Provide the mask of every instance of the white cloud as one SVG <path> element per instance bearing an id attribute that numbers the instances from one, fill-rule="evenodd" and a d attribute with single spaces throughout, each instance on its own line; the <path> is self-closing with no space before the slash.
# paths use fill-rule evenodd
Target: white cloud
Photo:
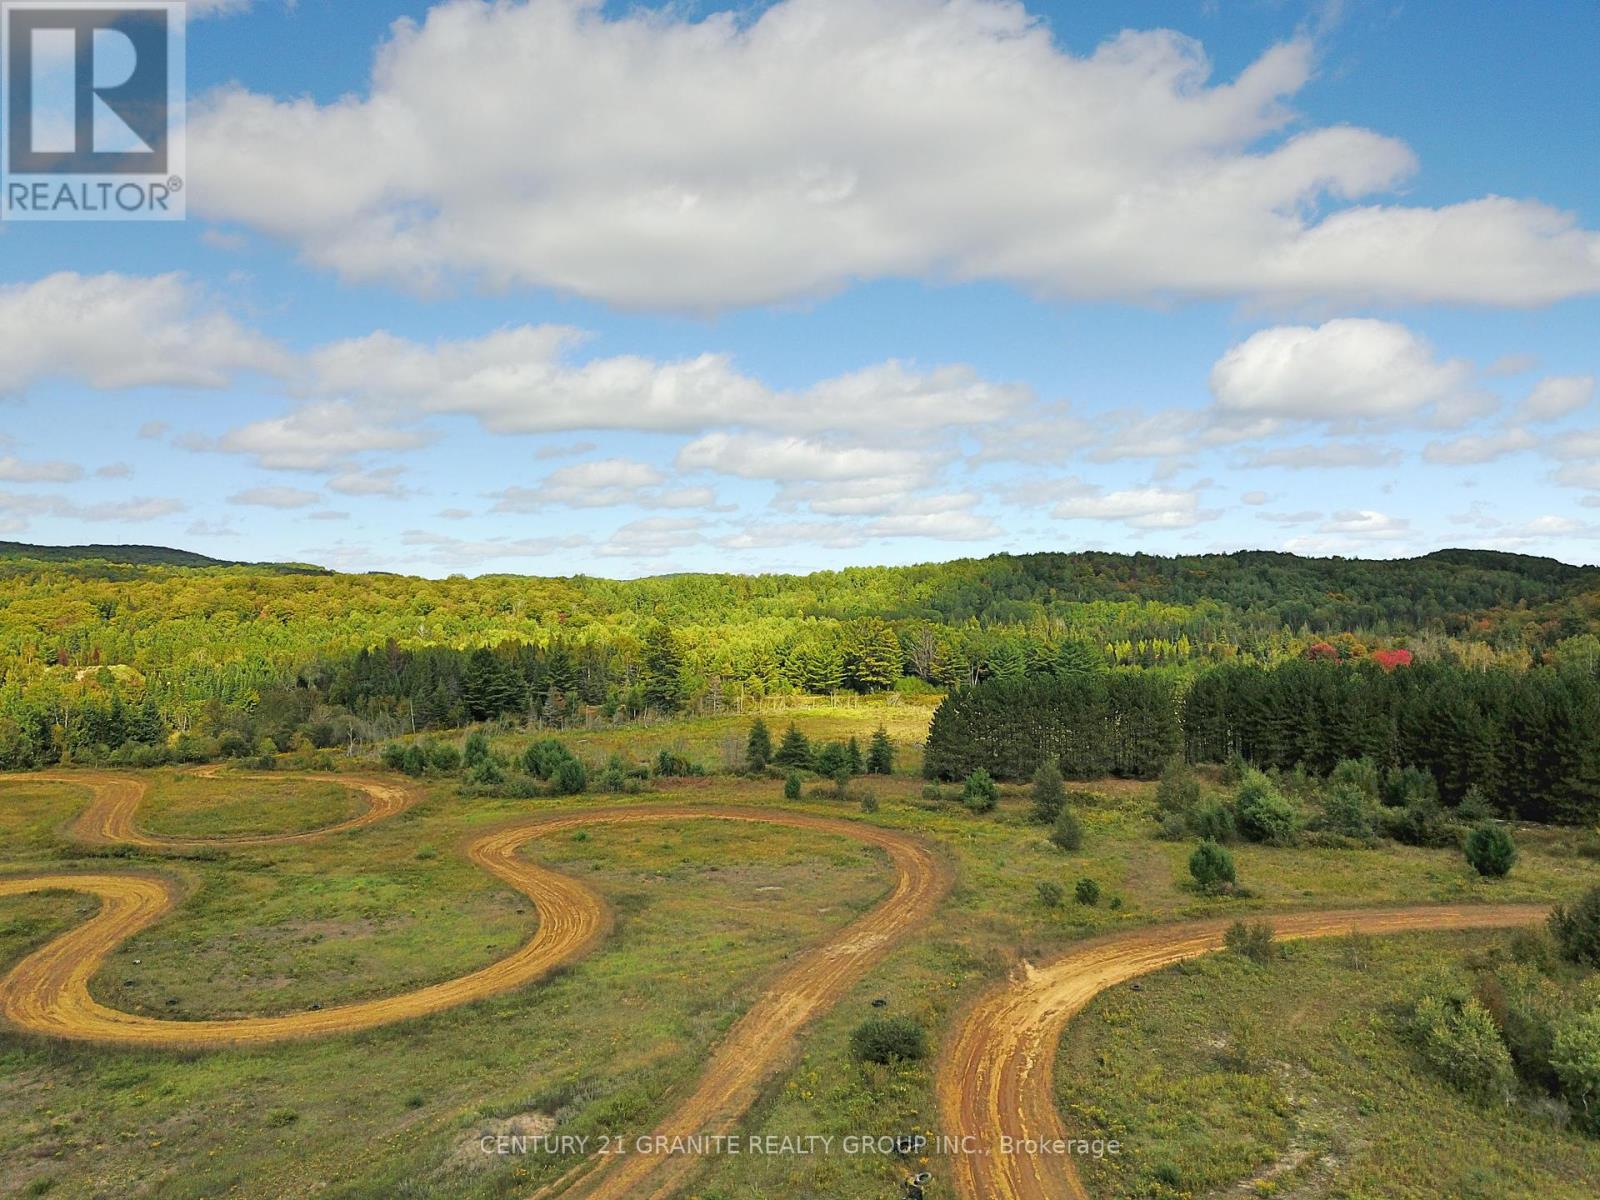
<path id="1" fill-rule="evenodd" d="M 1220 409 L 1226 413 L 1339 423 L 1414 418 L 1443 407 L 1453 419 L 1459 413 L 1473 372 L 1470 365 L 1460 360 L 1437 361 L 1427 343 L 1402 325 L 1372 319 L 1343 317 L 1317 327 L 1281 326 L 1262 330 L 1229 350 L 1212 369 L 1211 388 Z"/>
<path id="2" fill-rule="evenodd" d="M 1064 498 L 1050 511 L 1058 519 L 1118 521 L 1140 529 L 1172 529 L 1189 527 L 1216 515 L 1199 510 L 1197 492 L 1153 487 L 1106 492 L 1099 488 L 1080 484 L 1075 493 Z"/>
<path id="3" fill-rule="evenodd" d="M 553 505 L 575 508 L 596 508 L 629 505 L 650 508 L 710 508 L 716 505 L 716 493 L 709 487 L 665 488 L 668 477 L 665 472 L 649 464 L 627 459 L 613 458 L 577 464 L 553 471 L 534 487 L 512 486 L 497 494 L 493 511 L 528 513 Z"/>
<path id="4" fill-rule="evenodd" d="M 595 0 L 533 0 L 525 4 L 439 4 L 421 24 L 401 19 L 378 53 L 368 94 L 323 104 L 226 89 L 193 105 L 189 153 L 208 184 L 196 210 L 275 234 L 346 277 L 430 288 L 464 274 L 493 287 L 532 284 L 630 306 L 700 310 L 818 295 L 863 278 L 1005 279 L 1045 293 L 1089 297 L 1239 296 L 1530 305 L 1600 290 L 1600 240 L 1567 215 L 1534 202 L 1489 197 L 1435 209 L 1376 203 L 1415 170 L 1412 153 L 1398 141 L 1347 125 L 1288 132 L 1295 117 L 1286 103 L 1311 77 L 1313 48 L 1304 40 L 1270 48 L 1233 80 L 1217 83 L 1200 45 L 1171 31 L 1123 32 L 1083 58 L 1055 44 L 1046 25 L 1013 0 L 782 0 L 762 10 L 700 14 L 691 7 L 614 11 Z"/>
<path id="5" fill-rule="evenodd" d="M 920 452 L 834 443 L 809 438 L 714 432 L 686 444 L 677 452 L 676 463 L 683 470 L 705 469 L 742 478 L 808 482 L 875 480 L 914 486 L 927 480 L 933 468 L 928 456 Z"/>
<path id="6" fill-rule="evenodd" d="M 0 513 L 8 532 L 18 532 L 26 528 L 30 517 L 46 516 L 93 523 L 106 522 L 141 523 L 186 511 L 187 505 L 179 499 L 159 497 L 135 497 L 130 499 L 82 504 L 62 495 L 20 494 L 0 491 Z"/>
<path id="7" fill-rule="evenodd" d="M 541 538 L 495 538 L 483 540 L 462 539 L 423 530 L 409 530 L 402 535 L 400 541 L 404 546 L 421 548 L 421 559 L 452 566 L 475 566 L 488 561 L 540 558 L 584 546 L 587 539 L 576 535 Z"/>
<path id="8" fill-rule="evenodd" d="M 1278 467 L 1295 469 L 1318 468 L 1369 468 L 1392 467 L 1400 462 L 1402 455 L 1398 449 L 1362 442 L 1326 441 L 1321 443 L 1283 447 L 1257 451 L 1244 457 L 1243 465 L 1252 468 Z"/>
<path id="9" fill-rule="evenodd" d="M 29 461 L 8 455 L 0 457 L 0 481 L 19 483 L 46 482 L 75 482 L 83 477 L 84 470 L 76 464 L 60 461 Z"/>
<path id="10" fill-rule="evenodd" d="M 284 372 L 289 361 L 282 349 L 218 309 L 201 291 L 176 274 L 142 278 L 111 273 L 94 276 L 63 272 L 28 283 L 0 285 L 0 393 L 19 393 L 44 378 L 64 378 L 105 390 L 154 386 L 221 388 L 240 371 Z M 161 425 L 151 421 L 145 431 Z"/>
<path id="11" fill-rule="evenodd" d="M 1595 375 L 1549 376 L 1539 381 L 1519 407 L 1518 412 L 1520 419 L 1528 421 L 1549 421 L 1558 419 L 1587 407 L 1595 398 L 1596 380 Z"/>
<path id="12" fill-rule="evenodd" d="M 1318 527 L 1319 532 L 1363 539 L 1390 539 L 1404 536 L 1410 531 L 1409 519 L 1396 518 L 1375 510 L 1345 510 L 1334 513 L 1331 518 Z"/>
<path id="13" fill-rule="evenodd" d="M 352 496 L 381 496 L 392 499 L 402 499 L 410 495 L 411 491 L 399 481 L 406 468 L 393 466 L 363 471 L 359 470 L 345 471 L 329 479 L 327 485 L 330 490 Z"/>
<path id="14" fill-rule="evenodd" d="M 702 542 L 704 522 L 697 518 L 656 517 L 629 522 L 615 531 L 608 540 L 595 547 L 595 554 L 606 557 L 657 558 Z"/>
<path id="15" fill-rule="evenodd" d="M 330 401 L 296 409 L 285 416 L 254 422 L 233 430 L 216 439 L 188 438 L 182 443 L 189 448 L 250 455 L 262 468 L 297 470 L 333 470 L 346 467 L 351 457 L 375 451 L 394 451 L 417 448 L 431 440 L 430 433 L 398 427 L 345 402 Z"/>
<path id="16" fill-rule="evenodd" d="M 262 486 L 244 490 L 228 497 L 228 502 L 235 505 L 285 509 L 304 508 L 317 503 L 321 498 L 318 493 L 285 486 Z"/>
<path id="17" fill-rule="evenodd" d="M 1491 462 L 1517 452 L 1530 449 L 1540 444 L 1538 438 L 1523 428 L 1509 428 L 1495 433 L 1482 435 L 1465 435 L 1452 439 L 1432 441 L 1423 450 L 1423 460 L 1437 464 L 1469 465 Z"/>

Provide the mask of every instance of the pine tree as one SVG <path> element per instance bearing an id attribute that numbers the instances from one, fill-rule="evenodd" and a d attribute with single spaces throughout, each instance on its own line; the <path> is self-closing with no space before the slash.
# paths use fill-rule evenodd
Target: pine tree
<path id="1" fill-rule="evenodd" d="M 792 722 L 786 731 L 772 760 L 776 765 L 793 769 L 809 769 L 812 763 L 812 751 L 808 740 Z"/>
<path id="2" fill-rule="evenodd" d="M 892 744 L 885 728 L 881 726 L 873 733 L 869 746 L 866 764 L 867 773 L 878 775 L 891 775 L 893 771 L 893 763 L 894 753 Z"/>
<path id="3" fill-rule="evenodd" d="M 644 701 L 649 708 L 666 713 L 676 712 L 682 706 L 684 695 L 681 655 L 673 631 L 663 623 L 659 623 L 651 629 L 644 646 L 641 679 Z"/>
<path id="4" fill-rule="evenodd" d="M 853 736 L 848 739 L 846 746 L 846 763 L 849 773 L 853 776 L 862 774 L 864 767 L 863 755 L 857 738 Z"/>
<path id="5" fill-rule="evenodd" d="M 772 759 L 773 749 L 769 730 L 763 719 L 757 717 L 751 725 L 746 750 L 746 766 L 750 772 L 764 772 Z"/>

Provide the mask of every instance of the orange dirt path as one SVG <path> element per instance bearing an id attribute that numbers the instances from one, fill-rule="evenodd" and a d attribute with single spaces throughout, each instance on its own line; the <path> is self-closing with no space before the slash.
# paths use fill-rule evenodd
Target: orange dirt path
<path id="1" fill-rule="evenodd" d="M 1041 969 L 1025 964 L 1009 983 L 978 999 L 940 1062 L 937 1085 L 942 1135 L 974 1139 L 966 1145 L 980 1152 L 954 1156 L 950 1170 L 958 1194 L 968 1200 L 1089 1200 L 1069 1154 L 1001 1154 L 1000 1136 L 1044 1142 L 1069 1137 L 1057 1109 L 1054 1070 L 1057 1047 L 1068 1021 L 1102 991 L 1136 977 L 1221 948 L 1228 919 L 1157 926 L 1089 941 Z M 1533 905 L 1438 905 L 1417 907 L 1358 909 L 1267 916 L 1283 939 L 1336 936 L 1355 931 L 1371 934 L 1514 927 L 1543 919 L 1548 909 Z"/>

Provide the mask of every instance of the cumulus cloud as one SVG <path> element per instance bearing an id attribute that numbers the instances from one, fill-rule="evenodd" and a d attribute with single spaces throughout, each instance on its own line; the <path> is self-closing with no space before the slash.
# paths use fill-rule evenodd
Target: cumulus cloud
<path id="1" fill-rule="evenodd" d="M 1140 529 L 1169 529 L 1186 528 L 1213 518 L 1215 514 L 1200 510 L 1198 494 L 1194 491 L 1154 487 L 1109 491 L 1080 483 L 1050 511 L 1057 519 L 1115 521 Z"/>
<path id="2" fill-rule="evenodd" d="M 459 567 L 475 566 L 487 561 L 545 558 L 565 550 L 574 550 L 586 545 L 587 539 L 578 535 L 537 538 L 494 538 L 478 540 L 464 539 L 425 530 L 410 530 L 401 535 L 401 545 L 418 549 L 418 559 Z"/>
<path id="3" fill-rule="evenodd" d="M 703 541 L 704 522 L 698 518 L 653 517 L 630 522 L 620 527 L 605 541 L 595 547 L 595 553 L 603 557 L 658 558 L 695 545 Z"/>
<path id="4" fill-rule="evenodd" d="M 1277 467 L 1295 469 L 1320 468 L 1371 468 L 1390 467 L 1399 463 L 1402 457 L 1398 449 L 1365 442 L 1326 441 L 1319 443 L 1289 446 L 1256 451 L 1244 457 L 1242 465 L 1253 468 Z"/>
<path id="5" fill-rule="evenodd" d="M 400 426 L 344 401 L 329 401 L 301 407 L 284 416 L 249 423 L 217 438 L 184 438 L 181 443 L 187 448 L 249 455 L 262 468 L 296 470 L 332 470 L 346 467 L 352 457 L 376 451 L 393 451 L 418 448 L 432 440 L 432 434 Z"/>
<path id="6" fill-rule="evenodd" d="M 420 23 L 402 19 L 378 52 L 368 93 L 323 103 L 225 88 L 193 105 L 189 153 L 209 182 L 196 211 L 274 234 L 345 277 L 429 288 L 470 276 L 492 287 L 542 286 L 627 306 L 698 311 L 817 295 L 868 278 L 1000 279 L 1061 296 L 1139 298 L 1179 296 L 1533 305 L 1600 290 L 1600 239 L 1568 215 L 1533 201 L 1489 197 L 1433 209 L 1384 202 L 1417 166 L 1406 145 L 1349 125 L 1291 131 L 1290 100 L 1311 77 L 1313 49 L 1304 39 L 1269 48 L 1232 80 L 1216 81 L 1202 46 L 1172 31 L 1122 32 L 1085 57 L 1070 53 L 1015 0 L 783 0 L 751 13 L 616 9 L 594 0 L 533 0 L 525 4 L 440 3 Z"/>
<path id="7" fill-rule="evenodd" d="M 48 482 L 74 482 L 82 478 L 84 474 L 82 467 L 72 463 L 61 461 L 24 460 L 10 455 L 0 456 L 0 481 L 19 483 Z"/>
<path id="8" fill-rule="evenodd" d="M 1518 408 L 1519 419 L 1535 422 L 1556 420 L 1585 408 L 1593 401 L 1596 389 L 1595 375 L 1550 376 L 1538 382 Z"/>
<path id="9" fill-rule="evenodd" d="M 1468 392 L 1473 368 L 1462 360 L 1438 361 L 1428 343 L 1401 324 L 1365 318 L 1340 318 L 1318 326 L 1279 326 L 1262 330 L 1227 351 L 1212 369 L 1210 387 L 1223 413 L 1337 423 L 1415 418 L 1427 413 L 1442 413 L 1450 420 L 1471 409 Z"/>
<path id="10" fill-rule="evenodd" d="M 551 505 L 575 508 L 598 508 L 628 505 L 649 508 L 710 508 L 716 505 L 715 492 L 709 487 L 663 487 L 669 478 L 666 472 L 649 464 L 633 460 L 614 458 L 577 464 L 551 472 L 535 487 L 512 486 L 496 494 L 495 511 L 524 513 L 537 511 Z"/>
<path id="11" fill-rule="evenodd" d="M 284 350 L 210 303 L 204 293 L 177 274 L 143 277 L 109 273 L 90 277 L 65 271 L 28 283 L 0 285 L 0 394 L 19 393 L 40 380 L 57 377 L 104 389 L 158 386 L 220 389 L 240 371 L 284 372 L 289 364 Z"/>
<path id="12" fill-rule="evenodd" d="M 140 523 L 183 512 L 188 507 L 182 500 L 166 497 L 141 497 L 84 504 L 62 495 L 23 494 L 0 491 L 0 518 L 8 532 L 19 532 L 26 528 L 31 517 L 44 516 L 95 523 L 105 522 Z"/>
<path id="13" fill-rule="evenodd" d="M 1517 452 L 1533 448 L 1539 444 L 1539 439 L 1525 429 L 1513 427 L 1495 433 L 1479 435 L 1464 435 L 1456 438 L 1432 441 L 1423 449 L 1423 458 L 1428 462 L 1456 465 L 1469 465 L 1491 462 Z"/>

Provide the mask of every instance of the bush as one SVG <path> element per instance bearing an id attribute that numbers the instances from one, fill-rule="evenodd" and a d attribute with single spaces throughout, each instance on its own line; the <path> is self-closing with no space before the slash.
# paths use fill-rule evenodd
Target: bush
<path id="1" fill-rule="evenodd" d="M 1254 770 L 1248 772 L 1238 791 L 1235 806 L 1239 830 L 1244 837 L 1252 841 L 1280 846 L 1293 844 L 1301 822 L 1294 805 L 1276 789 L 1264 775 Z"/>
<path id="2" fill-rule="evenodd" d="M 569 757 L 557 766 L 552 782 L 555 792 L 562 795 L 577 795 L 586 790 L 588 785 L 588 773 L 584 764 L 575 758 Z"/>
<path id="3" fill-rule="evenodd" d="M 1156 801 L 1159 811 L 1165 814 L 1187 814 L 1200 802 L 1201 796 L 1199 785 L 1193 773 L 1181 756 L 1169 761 L 1162 774 L 1156 792 Z"/>
<path id="4" fill-rule="evenodd" d="M 1101 889 L 1096 881 L 1087 877 L 1079 880 L 1075 886 L 1075 898 L 1079 904 L 1092 907 L 1098 904 L 1101 897 Z"/>
<path id="5" fill-rule="evenodd" d="M 1239 954 L 1258 964 L 1265 964 L 1277 957 L 1278 949 L 1276 944 L 1274 927 L 1268 921 L 1245 922 L 1241 920 L 1233 923 L 1224 934 L 1224 946 L 1228 951 Z"/>
<path id="6" fill-rule="evenodd" d="M 1334 834 L 1363 841 L 1372 841 L 1376 836 L 1380 811 L 1376 799 L 1356 784 L 1348 781 L 1332 782 L 1321 800 L 1322 813 L 1318 823 L 1320 828 Z"/>
<path id="7" fill-rule="evenodd" d="M 505 775 L 499 763 L 492 757 L 484 757 L 468 769 L 468 779 L 474 785 L 482 787 L 492 787 L 505 782 Z"/>
<path id="8" fill-rule="evenodd" d="M 1405 807 L 1418 802 L 1438 802 L 1438 792 L 1437 783 L 1430 772 L 1415 767 L 1406 767 L 1397 771 L 1390 771 L 1383 780 L 1382 799 L 1386 806 L 1398 808 Z"/>
<path id="9" fill-rule="evenodd" d="M 1600 1008 L 1568 1018 L 1555 1030 L 1551 1054 L 1552 1065 L 1559 1080 L 1562 1094 L 1577 1115 L 1580 1123 L 1590 1133 L 1600 1133 Z"/>
<path id="10" fill-rule="evenodd" d="M 994 811 L 998 804 L 998 792 L 996 784 L 986 769 L 978 768 L 967 777 L 964 784 L 961 802 L 973 813 L 988 813 Z"/>
<path id="11" fill-rule="evenodd" d="M 403 745 L 396 743 L 385 744 L 380 754 L 380 759 L 383 765 L 393 770 L 400 771 L 404 769 L 404 762 L 406 749 Z"/>
<path id="12" fill-rule="evenodd" d="M 1201 803 L 1191 810 L 1187 825 L 1189 832 L 1202 840 L 1223 843 L 1232 842 L 1237 836 L 1237 827 L 1231 808 L 1219 801 L 1208 801 Z"/>
<path id="13" fill-rule="evenodd" d="M 1063 904 L 1065 896 L 1064 888 L 1058 883 L 1053 881 L 1042 881 L 1037 884 L 1037 889 L 1040 900 L 1046 907 L 1057 908 Z"/>
<path id="14" fill-rule="evenodd" d="M 923 786 L 921 794 L 923 800 L 933 803 L 942 803 L 945 798 L 943 790 L 937 783 L 930 782 Z"/>
<path id="15" fill-rule="evenodd" d="M 879 812 L 879 803 L 875 792 L 869 791 L 864 791 L 860 798 L 860 805 L 862 813 L 871 814 Z"/>
<path id="16" fill-rule="evenodd" d="M 1203 841 L 1191 854 L 1188 865 L 1191 876 L 1203 891 L 1213 894 L 1223 891 L 1237 882 L 1235 866 L 1231 854 L 1221 846 L 1211 841 Z"/>
<path id="17" fill-rule="evenodd" d="M 888 776 L 893 773 L 894 752 L 892 743 L 884 726 L 879 726 L 872 736 L 869 746 L 866 764 L 866 773 Z"/>
<path id="18" fill-rule="evenodd" d="M 1382 777 L 1377 765 L 1369 757 L 1356 759 L 1344 759 L 1336 764 L 1328 779 L 1329 789 L 1349 788 L 1375 803 L 1382 799 Z"/>
<path id="19" fill-rule="evenodd" d="M 801 797 L 802 789 L 802 777 L 797 771 L 791 771 L 786 777 L 783 791 L 784 799 L 797 802 Z"/>
<path id="20" fill-rule="evenodd" d="M 1054 822 L 1062 810 L 1065 802 L 1065 793 L 1063 780 L 1058 764 L 1051 759 L 1041 764 L 1032 781 L 1032 820 L 1041 824 L 1050 824 Z"/>
<path id="21" fill-rule="evenodd" d="M 1069 853 L 1079 851 L 1083 840 L 1081 823 L 1071 808 L 1064 805 L 1057 814 L 1050 836 L 1050 841 L 1058 848 Z"/>
<path id="22" fill-rule="evenodd" d="M 1474 784 L 1469 786 L 1461 801 L 1456 807 L 1455 813 L 1458 820 L 1471 824 L 1482 824 L 1496 819 L 1499 815 L 1496 807 L 1479 785 Z"/>
<path id="23" fill-rule="evenodd" d="M 1408 1027 L 1411 1040 L 1431 1069 L 1459 1090 L 1480 1099 L 1504 1099 L 1510 1094 L 1515 1077 L 1510 1054 L 1488 1009 L 1477 998 L 1435 993 L 1423 996 L 1414 1007 Z"/>
<path id="24" fill-rule="evenodd" d="M 1394 839 L 1403 843 L 1423 847 L 1435 847 L 1448 846 L 1454 842 L 1455 835 L 1450 826 L 1446 812 L 1436 797 L 1421 795 L 1398 810 L 1385 814 L 1386 832 Z"/>
<path id="25" fill-rule="evenodd" d="M 424 774 L 428 763 L 428 756 L 420 745 L 413 743 L 406 748 L 402 761 L 402 770 L 409 776 L 418 777 Z"/>
<path id="26" fill-rule="evenodd" d="M 466 737 L 463 753 L 463 761 L 466 768 L 471 771 L 490 758 L 490 745 L 486 734 L 480 730 L 475 730 Z"/>
<path id="27" fill-rule="evenodd" d="M 573 759 L 573 755 L 559 739 L 545 738 L 534 742 L 527 747 L 522 756 L 522 766 L 527 773 L 541 780 L 552 780 L 563 763 Z"/>
<path id="28" fill-rule="evenodd" d="M 431 748 L 429 756 L 431 768 L 438 772 L 448 774 L 453 774 L 460 770 L 462 758 L 460 751 L 454 746 L 449 744 L 438 744 Z"/>
<path id="29" fill-rule="evenodd" d="M 1517 859 L 1517 851 L 1510 833 L 1500 826 L 1485 824 L 1474 829 L 1466 840 L 1464 849 L 1467 860 L 1480 876 L 1487 878 L 1503 878 L 1509 873 Z"/>
<path id="30" fill-rule="evenodd" d="M 685 755 L 662 749 L 658 755 L 656 766 L 656 774 L 661 777 L 688 777 L 702 775 L 703 771 Z"/>
<path id="31" fill-rule="evenodd" d="M 927 1054 L 927 1041 L 925 1032 L 921 1025 L 912 1019 L 903 1017 L 872 1017 L 857 1026 L 850 1036 L 851 1054 L 857 1061 L 889 1064 L 898 1061 L 913 1061 L 922 1059 Z"/>
<path id="32" fill-rule="evenodd" d="M 1586 966 L 1600 968 L 1600 885 L 1590 889 L 1573 906 L 1557 905 L 1549 918 L 1549 929 L 1564 959 Z"/>
<path id="33" fill-rule="evenodd" d="M 842 772 L 849 773 L 849 765 L 847 747 L 841 742 L 830 742 L 823 746 L 820 752 L 815 755 L 812 765 L 813 770 L 818 774 L 830 779 Z"/>

